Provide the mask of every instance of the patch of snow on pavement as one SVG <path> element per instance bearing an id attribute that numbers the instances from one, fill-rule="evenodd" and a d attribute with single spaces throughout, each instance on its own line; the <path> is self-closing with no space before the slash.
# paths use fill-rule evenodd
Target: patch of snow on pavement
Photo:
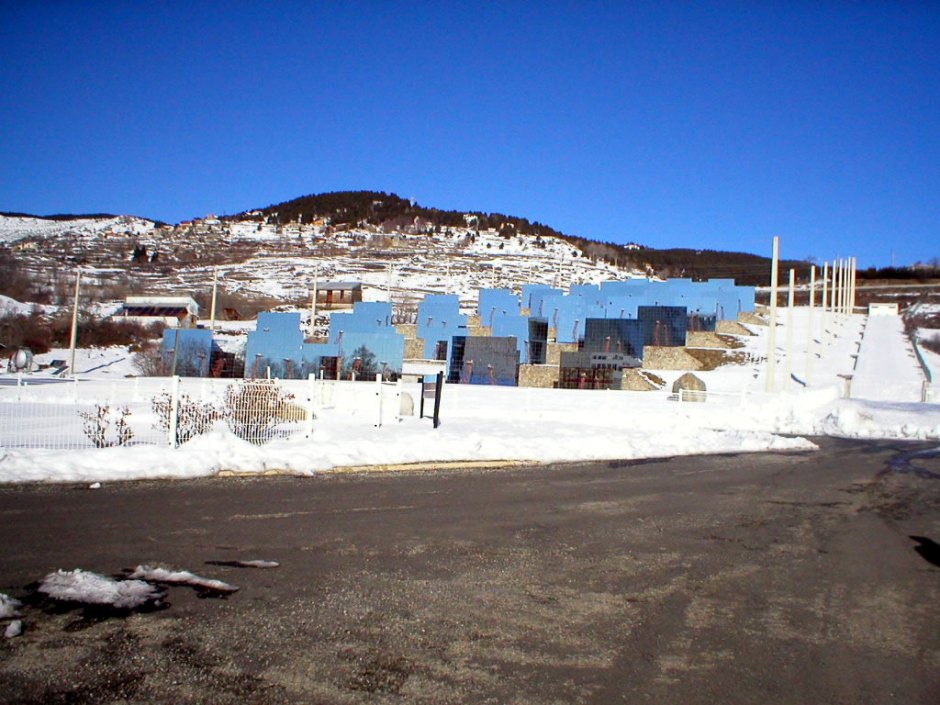
<path id="1" fill-rule="evenodd" d="M 219 580 L 206 578 L 185 570 L 180 570 L 151 565 L 139 565 L 130 575 L 130 579 L 143 580 L 178 585 L 188 585 L 193 587 L 228 593 L 238 591 L 238 587 Z"/>
<path id="2" fill-rule="evenodd" d="M 18 611 L 22 604 L 21 602 L 2 593 L 0 593 L 0 619 L 10 619 L 18 616 Z"/>
<path id="3" fill-rule="evenodd" d="M 149 603 L 157 603 L 162 597 L 162 591 L 150 583 L 140 580 L 117 580 L 89 571 L 77 569 L 71 571 L 59 570 L 49 574 L 41 581 L 38 591 L 56 600 L 96 605 L 109 605 L 121 609 L 134 609 Z"/>

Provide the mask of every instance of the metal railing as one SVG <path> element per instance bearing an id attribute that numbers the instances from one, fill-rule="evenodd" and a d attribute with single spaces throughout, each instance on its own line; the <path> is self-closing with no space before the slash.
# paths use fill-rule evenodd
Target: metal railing
<path id="1" fill-rule="evenodd" d="M 281 439 L 310 439 L 316 418 L 326 413 L 356 417 L 375 426 L 400 421 L 402 382 L 352 382 L 317 379 L 295 380 L 183 378 L 137 378 L 108 381 L 92 380 L 58 381 L 54 384 L 25 376 L 0 386 L 0 447 L 12 449 L 36 448 L 62 450 L 144 445 L 178 447 L 203 434 L 222 428 L 255 445 Z"/>

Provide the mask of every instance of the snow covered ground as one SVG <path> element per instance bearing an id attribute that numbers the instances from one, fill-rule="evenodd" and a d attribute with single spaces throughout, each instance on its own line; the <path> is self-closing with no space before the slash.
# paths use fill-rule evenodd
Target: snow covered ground
<path id="1" fill-rule="evenodd" d="M 940 439 L 940 404 L 911 401 L 910 378 L 894 379 L 894 359 L 908 356 L 892 326 L 866 325 L 863 315 L 838 317 L 798 307 L 792 314 L 780 310 L 774 383 L 768 392 L 767 327 L 753 326 L 754 336 L 745 338 L 745 363 L 697 373 L 706 382 L 709 397 L 705 403 L 669 401 L 670 385 L 682 372 L 660 371 L 668 386 L 661 392 L 586 391 L 451 385 L 444 389 L 440 427 L 435 430 L 429 420 L 407 415 L 396 421 L 386 399 L 384 421 L 379 427 L 375 383 L 332 383 L 329 398 L 320 405 L 309 441 L 300 436 L 252 446 L 221 426 L 174 449 L 151 445 L 63 451 L 0 447 L 0 481 L 96 481 L 207 476 L 223 471 L 313 473 L 339 467 L 470 461 L 550 462 L 601 459 L 628 459 L 729 452 L 814 449 L 807 436 L 830 435 L 864 438 Z M 123 378 L 133 370 L 126 349 L 82 351 L 75 365 L 84 381 L 75 384 L 34 386 L 29 393 L 52 398 L 81 393 L 81 398 L 140 398 L 156 392 L 167 380 Z M 873 398 L 844 398 L 844 375 L 855 374 L 857 354 L 859 367 L 885 371 Z M 0 386 L 0 402 L 18 393 L 16 387 Z M 290 388 L 301 398 L 310 383 L 298 380 Z M 405 385 L 404 390 L 418 401 L 417 385 Z M 193 394 L 206 381 L 189 381 Z"/>
<path id="2" fill-rule="evenodd" d="M 119 216 L 107 218 L 95 218 L 87 217 L 64 220 L 56 220 L 27 216 L 0 216 L 0 242 L 13 242 L 29 238 L 43 238 L 69 234 L 84 236 L 93 236 L 101 234 L 140 234 L 152 232 L 154 225 L 152 221 L 130 216 Z"/>

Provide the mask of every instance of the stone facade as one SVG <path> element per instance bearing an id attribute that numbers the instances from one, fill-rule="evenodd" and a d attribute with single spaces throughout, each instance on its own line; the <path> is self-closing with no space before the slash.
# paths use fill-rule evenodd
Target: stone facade
<path id="1" fill-rule="evenodd" d="M 734 337 L 729 335 L 725 335 L 714 332 L 700 331 L 687 333 L 687 339 L 686 346 L 690 348 L 731 349 L 743 348 L 743 344 Z"/>
<path id="2" fill-rule="evenodd" d="M 678 347 L 648 346 L 644 346 L 643 368 L 648 369 L 671 370 L 703 370 L 703 363 L 691 354 L 686 348 Z"/>
<path id="3" fill-rule="evenodd" d="M 627 391 L 654 391 L 661 389 L 662 385 L 656 382 L 663 382 L 656 376 L 638 369 L 623 369 L 619 389 Z"/>
<path id="4" fill-rule="evenodd" d="M 559 366 L 561 361 L 561 352 L 574 352 L 578 350 L 578 343 L 547 343 L 546 364 L 549 365 Z"/>
<path id="5" fill-rule="evenodd" d="M 405 340 L 404 359 L 424 359 L 424 340 L 413 338 L 406 338 Z"/>
<path id="6" fill-rule="evenodd" d="M 761 315 L 760 311 L 755 312 L 742 312 L 738 314 L 738 321 L 745 324 L 752 325 L 768 326 L 768 322 L 766 318 Z"/>
<path id="7" fill-rule="evenodd" d="M 552 388 L 556 386 L 559 378 L 559 369 L 557 365 L 545 364 L 547 365 L 520 365 L 519 370 L 519 387 L 525 387 Z"/>
<path id="8" fill-rule="evenodd" d="M 749 329 L 741 323 L 737 321 L 721 320 L 716 322 L 716 333 L 737 336 L 751 336 L 753 335 Z"/>
<path id="9" fill-rule="evenodd" d="M 394 327 L 397 332 L 401 334 L 407 339 L 412 339 L 416 338 L 417 332 L 417 328 L 416 324 L 396 324 Z"/>

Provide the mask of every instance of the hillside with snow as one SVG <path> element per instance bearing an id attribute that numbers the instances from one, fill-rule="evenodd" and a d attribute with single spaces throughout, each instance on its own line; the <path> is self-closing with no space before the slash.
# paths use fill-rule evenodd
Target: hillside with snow
<path id="1" fill-rule="evenodd" d="M 189 295 L 205 301 L 216 273 L 222 294 L 271 306 L 304 306 L 314 280 L 356 280 L 365 284 L 365 299 L 391 299 L 406 307 L 426 293 L 457 293 L 467 307 L 473 306 L 479 288 L 540 282 L 560 286 L 645 275 L 644 269 L 625 263 L 620 266 L 592 257 L 560 237 L 477 228 L 477 222 L 419 230 L 410 225 L 397 229 L 368 223 L 333 225 L 325 221 L 277 223 L 275 218 L 221 220 L 213 217 L 164 227 L 137 218 L 85 219 L 64 221 L 0 215 L 0 239 L 22 272 L 39 287 L 53 288 L 62 277 L 81 268 L 85 282 L 95 290 L 94 300 L 120 300 L 128 294 Z"/>
<path id="2" fill-rule="evenodd" d="M 94 217 L 78 217 L 65 219 L 12 215 L 0 215 L 0 243 L 13 243 L 25 240 L 37 240 L 60 237 L 76 237 L 118 235 L 143 235 L 151 232 L 156 224 L 152 221 L 132 216 Z"/>

